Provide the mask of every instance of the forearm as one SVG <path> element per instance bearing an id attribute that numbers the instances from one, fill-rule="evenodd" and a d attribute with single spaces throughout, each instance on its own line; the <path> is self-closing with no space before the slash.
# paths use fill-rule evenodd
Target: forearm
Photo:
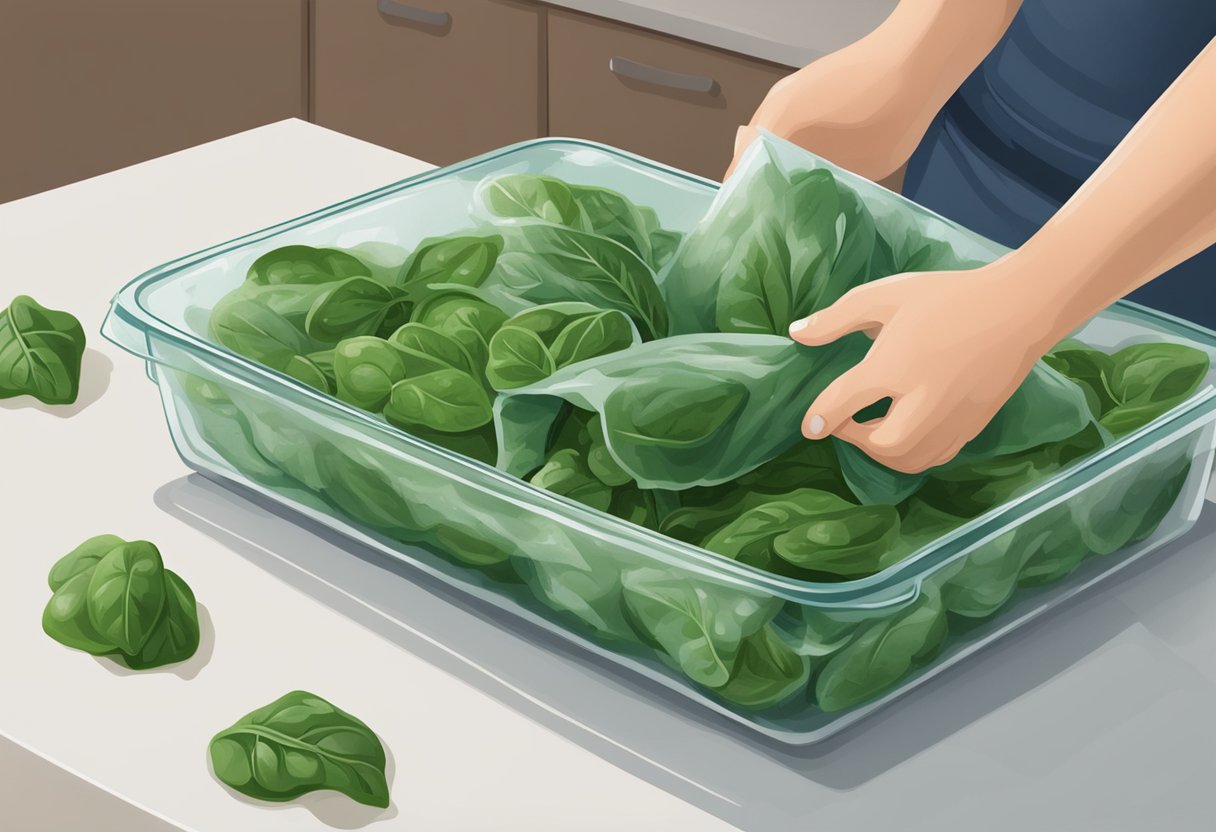
<path id="1" fill-rule="evenodd" d="M 891 66 L 898 80 L 901 104 L 931 119 L 1003 36 L 1021 4 L 1021 0 L 902 0 L 883 24 L 855 45 L 875 60 L 883 61 Z"/>
<path id="2" fill-rule="evenodd" d="M 1043 342 L 1062 337 L 1114 301 L 1216 242 L 1216 109 L 1211 106 L 1216 83 L 1216 39 L 1182 73 L 1084 185 L 1021 249 L 1006 259 L 1019 265 L 1013 270 L 1029 277 L 1029 286 L 1011 291 L 1033 291 L 1050 311 Z"/>

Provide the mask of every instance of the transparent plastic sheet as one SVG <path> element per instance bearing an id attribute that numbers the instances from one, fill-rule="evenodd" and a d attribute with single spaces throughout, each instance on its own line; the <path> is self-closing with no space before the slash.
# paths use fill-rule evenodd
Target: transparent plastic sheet
<path id="1" fill-rule="evenodd" d="M 534 142 L 397 186 L 154 271 L 133 283 L 116 300 L 106 334 L 151 362 L 177 450 L 192 467 L 243 484 L 587 647 L 742 723 L 791 743 L 820 740 L 994 638 L 1000 632 L 1186 530 L 1198 511 L 1211 462 L 1213 403 L 1210 389 L 1091 458 L 1046 477 L 999 508 L 963 522 L 938 523 L 925 511 L 920 547 L 877 576 L 822 584 L 774 575 L 625 522 L 443 450 L 279 374 L 217 348 L 206 340 L 206 312 L 235 285 L 258 254 L 287 243 L 365 248 L 373 241 L 396 248 L 387 265 L 428 237 L 477 227 L 468 210 L 478 184 L 505 172 L 532 172 L 615 188 L 681 232 L 692 229 L 714 195 L 708 184 L 612 150 L 577 142 Z M 1198 343 L 1213 355 L 1210 335 L 1129 307 L 1102 317 L 1078 336 L 1108 350 L 1138 339 Z M 915 217 L 906 226 L 951 230 L 949 224 L 870 184 L 856 189 Z"/>

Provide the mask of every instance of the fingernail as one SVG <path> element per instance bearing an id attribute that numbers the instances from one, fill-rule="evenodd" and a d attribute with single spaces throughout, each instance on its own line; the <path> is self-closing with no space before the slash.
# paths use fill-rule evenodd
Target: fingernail
<path id="1" fill-rule="evenodd" d="M 797 320 L 790 324 L 788 331 L 791 336 L 795 335 L 809 328 L 812 321 L 812 317 Z"/>
<path id="2" fill-rule="evenodd" d="M 809 420 L 807 425 L 808 433 L 811 438 L 819 438 L 826 427 L 826 423 L 823 417 L 819 415 L 813 415 Z"/>

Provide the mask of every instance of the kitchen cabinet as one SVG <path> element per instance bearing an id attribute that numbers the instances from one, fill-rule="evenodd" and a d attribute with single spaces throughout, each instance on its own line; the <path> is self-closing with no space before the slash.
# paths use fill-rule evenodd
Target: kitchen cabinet
<path id="1" fill-rule="evenodd" d="M 307 0 L 106 0 L 3 0 L 0 21 L 0 202 L 95 175 L 284 118 L 306 116 Z"/>
<path id="2" fill-rule="evenodd" d="M 536 4 L 506 0 L 415 0 L 409 3 L 386 0 L 314 0 L 312 84 L 313 119 L 316 123 L 439 164 L 451 163 L 512 142 L 544 135 L 546 106 L 544 47 L 545 10 Z"/>
<path id="3" fill-rule="evenodd" d="M 746 123 L 772 85 L 794 70 L 577 13 L 551 8 L 548 22 L 549 134 L 602 141 L 719 180 L 731 158 L 737 126 Z"/>

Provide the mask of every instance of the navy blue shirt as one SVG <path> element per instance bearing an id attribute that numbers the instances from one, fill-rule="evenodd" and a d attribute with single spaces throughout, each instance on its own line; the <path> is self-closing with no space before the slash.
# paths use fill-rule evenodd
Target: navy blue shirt
<path id="1" fill-rule="evenodd" d="M 1092 173 L 1161 94 L 1216 34 L 1216 0 L 1025 0 L 1005 36 L 944 107 L 908 164 L 903 193 L 912 199 L 1006 246 L 1017 247 L 1033 234 Z M 1216 246 L 1205 251 L 1132 294 L 1131 299 L 1216 329 Z"/>

